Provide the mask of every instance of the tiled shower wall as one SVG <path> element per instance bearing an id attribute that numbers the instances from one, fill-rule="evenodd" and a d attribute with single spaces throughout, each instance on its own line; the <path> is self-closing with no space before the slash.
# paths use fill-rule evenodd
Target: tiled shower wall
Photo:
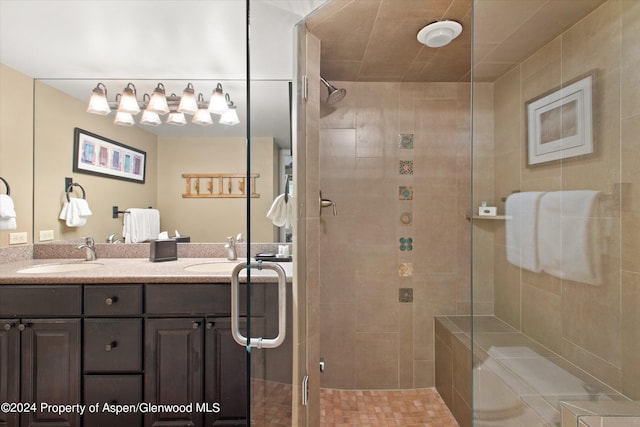
<path id="1" fill-rule="evenodd" d="M 613 201 L 597 218 L 609 231 L 602 241 L 605 280 L 599 287 L 563 280 L 545 274 L 521 270 L 506 262 L 504 228 L 495 224 L 495 314 L 499 317 L 632 399 L 640 400 L 640 244 L 640 72 L 640 3 L 636 0 L 610 0 L 495 82 L 495 195 L 505 197 L 512 191 L 599 190 Z M 524 108 L 525 102 L 588 72 L 594 72 L 593 103 L 594 153 L 586 156 L 526 167 Z"/>
<path id="2" fill-rule="evenodd" d="M 320 216 L 320 355 L 325 358 L 326 370 L 321 376 L 321 386 L 334 388 L 385 389 L 434 386 L 434 351 L 433 318 L 437 314 L 469 314 L 470 223 L 463 217 L 469 210 L 470 176 L 470 85 L 463 83 L 373 83 L 331 82 L 347 90 L 347 97 L 334 107 L 321 104 L 320 141 L 320 188 L 324 197 L 337 203 L 337 217 L 326 207 Z"/>

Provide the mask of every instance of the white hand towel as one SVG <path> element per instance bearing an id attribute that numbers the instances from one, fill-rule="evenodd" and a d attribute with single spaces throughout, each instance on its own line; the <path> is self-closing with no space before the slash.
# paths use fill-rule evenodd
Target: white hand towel
<path id="1" fill-rule="evenodd" d="M 6 219 L 15 218 L 16 214 L 13 200 L 10 196 L 5 194 L 0 194 L 0 219 Z"/>
<path id="2" fill-rule="evenodd" d="M 68 227 L 78 227 L 86 224 L 88 217 L 92 215 L 91 211 L 86 200 L 79 198 L 72 198 L 68 201 L 65 200 L 58 219 L 65 220 Z"/>
<path id="3" fill-rule="evenodd" d="M 137 243 L 147 241 L 153 239 L 157 239 L 160 232 L 160 215 L 158 209 L 129 208 L 124 215 L 123 226 L 123 236 L 126 243 Z"/>
<path id="4" fill-rule="evenodd" d="M 267 218 L 271 219 L 274 225 L 278 226 L 291 227 L 295 216 L 295 211 L 294 209 L 295 205 L 293 197 L 289 195 L 288 200 L 284 200 L 286 195 L 282 194 L 277 196 L 267 214 Z"/>
<path id="5" fill-rule="evenodd" d="M 552 192 L 545 194 L 541 199 L 539 221 L 540 264 L 543 271 L 562 279 L 597 285 L 601 284 L 601 265 L 600 261 L 601 251 L 599 224 L 598 218 L 594 217 L 597 213 L 597 205 L 599 198 L 599 192 L 588 190 Z"/>
<path id="6" fill-rule="evenodd" d="M 541 272 L 538 253 L 538 213 L 540 200 L 544 192 L 523 192 L 510 195 L 506 200 L 505 211 L 507 218 L 505 231 L 507 260 L 511 263 L 519 267 L 535 272 Z"/>

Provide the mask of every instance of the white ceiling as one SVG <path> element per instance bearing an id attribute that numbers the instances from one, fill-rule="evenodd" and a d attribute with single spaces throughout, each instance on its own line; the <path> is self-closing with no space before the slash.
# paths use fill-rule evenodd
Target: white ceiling
<path id="1" fill-rule="evenodd" d="M 91 90 L 99 80 L 107 84 L 111 100 L 131 80 L 137 85 L 153 87 L 159 80 L 164 83 L 168 93 L 175 92 L 180 94 L 188 80 L 208 99 L 215 84 L 220 81 L 237 106 L 243 123 L 233 128 L 216 124 L 205 128 L 193 126 L 197 132 L 206 135 L 246 134 L 246 127 L 246 28 L 246 1 L 237 0 L 0 0 L 0 62 L 34 78 L 47 80 L 49 84 L 83 100 L 88 100 Z M 250 0 L 250 57 L 251 92 L 251 123 L 253 136 L 276 136 L 280 143 L 288 137 L 288 84 L 293 74 L 293 29 L 296 23 L 327 0 Z M 163 125 L 155 128 L 144 128 L 155 133 L 169 134 L 183 128 Z M 275 111 L 285 119 L 273 120 Z M 149 90 L 138 90 L 139 95 Z"/>

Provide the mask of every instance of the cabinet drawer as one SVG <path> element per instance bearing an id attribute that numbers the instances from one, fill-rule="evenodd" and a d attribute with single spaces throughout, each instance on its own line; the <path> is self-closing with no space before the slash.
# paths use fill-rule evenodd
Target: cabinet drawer
<path id="1" fill-rule="evenodd" d="M 85 314 L 92 316 L 133 315 L 137 315 L 142 313 L 142 285 L 86 285 L 84 289 L 84 294 Z"/>
<path id="2" fill-rule="evenodd" d="M 103 404 L 136 404 L 142 401 L 142 379 L 141 375 L 84 375 L 84 403 L 88 405 L 99 403 L 99 411 L 95 413 L 85 412 L 83 420 L 85 426 L 133 427 L 137 427 L 142 425 L 142 415 L 139 413 L 122 413 L 118 415 L 103 410 Z"/>
<path id="3" fill-rule="evenodd" d="M 231 305 L 230 298 L 230 284 L 198 284 L 194 285 L 188 284 L 172 285 L 148 284 L 145 290 L 145 311 L 147 315 L 229 315 Z M 241 292 L 242 299 L 245 293 Z"/>
<path id="4" fill-rule="evenodd" d="M 79 316 L 81 313 L 81 287 L 77 285 L 2 285 L 0 288 L 0 317 L 17 316 L 15 317 L 32 316 L 53 316 L 60 317 Z"/>
<path id="5" fill-rule="evenodd" d="M 142 364 L 142 346 L 141 342 L 142 332 L 142 319 L 84 319 L 84 372 L 137 372 L 141 370 Z"/>

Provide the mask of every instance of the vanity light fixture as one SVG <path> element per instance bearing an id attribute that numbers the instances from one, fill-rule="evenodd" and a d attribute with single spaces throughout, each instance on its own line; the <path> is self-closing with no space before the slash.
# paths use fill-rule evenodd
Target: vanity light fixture
<path id="1" fill-rule="evenodd" d="M 188 83 L 187 87 L 184 89 L 177 111 L 183 113 L 187 114 L 192 115 L 196 114 L 198 110 L 198 106 L 195 95 L 195 92 L 192 84 Z"/>
<path id="2" fill-rule="evenodd" d="M 128 126 L 132 126 L 135 122 L 131 113 L 121 112 L 118 111 L 114 120 L 114 123 L 118 125 Z"/>
<path id="3" fill-rule="evenodd" d="M 208 109 L 209 112 L 220 115 L 224 114 L 227 111 L 228 107 L 222 87 L 222 86 L 219 82 L 214 90 L 213 90 Z"/>
<path id="4" fill-rule="evenodd" d="M 219 82 L 213 90 L 211 99 L 208 103 L 200 92 L 196 99 L 194 86 L 189 82 L 184 89 L 181 97 L 173 93 L 167 96 L 164 84 L 159 82 L 151 95 L 144 94 L 141 102 L 137 100 L 136 86 L 132 83 L 128 83 L 123 92 L 116 95 L 115 101 L 108 102 L 106 86 L 101 82 L 93 89 L 87 110 L 91 114 L 108 115 L 112 109 L 117 109 L 115 124 L 130 126 L 136 123 L 133 116 L 144 110 L 140 120 L 141 124 L 155 126 L 162 124 L 161 115 L 170 113 L 165 123 L 175 125 L 184 126 L 187 122 L 185 114 L 193 116 L 191 122 L 203 126 L 213 124 L 211 113 L 222 115 L 219 124 L 234 125 L 240 122 L 235 108 L 229 97 L 223 90 L 222 86 Z"/>
<path id="5" fill-rule="evenodd" d="M 107 91 L 106 86 L 102 83 L 98 83 L 95 89 L 93 89 L 88 108 L 87 107 L 87 112 L 100 115 L 106 115 L 110 113 L 111 109 L 108 103 L 107 98 Z"/>
<path id="6" fill-rule="evenodd" d="M 153 112 L 159 115 L 164 115 L 170 112 L 165 93 L 165 88 L 162 83 L 158 83 L 151 96 L 148 104 L 146 110 Z"/>
<path id="7" fill-rule="evenodd" d="M 198 124 L 203 126 L 207 126 L 212 124 L 213 122 L 211 117 L 211 113 L 209 113 L 207 104 L 204 101 L 203 95 L 200 93 L 198 96 L 198 107 L 199 107 L 192 120 L 192 123 Z"/>
<path id="8" fill-rule="evenodd" d="M 225 94 L 225 100 L 227 104 L 227 111 L 222 114 L 218 123 L 232 126 L 237 124 L 240 122 L 238 117 L 236 108 L 234 104 L 230 99 L 229 94 Z"/>
<path id="9" fill-rule="evenodd" d="M 186 119 L 184 114 L 180 112 L 176 111 L 171 111 L 169 114 L 168 118 L 166 123 L 169 124 L 179 126 L 183 126 L 187 124 Z"/>
<path id="10" fill-rule="evenodd" d="M 137 115 L 140 111 L 140 109 L 136 99 L 136 88 L 132 83 L 128 83 L 121 94 L 119 103 L 117 111 L 123 113 L 128 113 L 132 115 Z"/>
<path id="11" fill-rule="evenodd" d="M 162 122 L 158 114 L 148 109 L 148 103 L 147 108 L 143 111 L 140 122 L 142 124 L 152 126 L 156 126 L 162 123 Z M 143 94 L 143 102 L 144 102 L 150 99 L 148 94 Z"/>

